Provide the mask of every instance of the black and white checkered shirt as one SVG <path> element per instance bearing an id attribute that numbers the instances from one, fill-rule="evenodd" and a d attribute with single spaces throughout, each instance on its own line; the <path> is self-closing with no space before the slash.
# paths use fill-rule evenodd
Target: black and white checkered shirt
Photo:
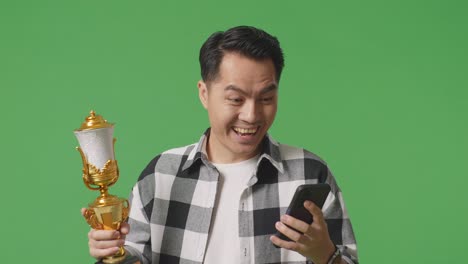
<path id="1" fill-rule="evenodd" d="M 206 250 L 216 197 L 219 173 L 206 156 L 206 140 L 209 130 L 207 130 L 198 143 L 183 147 L 169 150 L 154 158 L 143 171 L 130 196 L 131 213 L 129 218 L 130 232 L 126 239 L 126 249 L 130 254 L 138 256 L 143 263 L 161 263 L 165 264 L 180 263 L 203 263 Z M 285 212 L 297 187 L 303 184 L 328 183 L 332 190 L 323 208 L 331 239 L 341 249 L 344 259 L 349 263 L 357 263 L 357 248 L 351 224 L 344 205 L 340 189 L 326 164 L 315 155 L 305 150 L 280 144 L 267 135 L 263 141 L 256 172 L 249 181 L 240 198 L 238 211 L 239 215 L 239 230 L 240 244 L 238 248 L 242 263 L 313 263 L 294 251 L 275 248 L 268 238 L 276 233 L 275 224 Z"/>

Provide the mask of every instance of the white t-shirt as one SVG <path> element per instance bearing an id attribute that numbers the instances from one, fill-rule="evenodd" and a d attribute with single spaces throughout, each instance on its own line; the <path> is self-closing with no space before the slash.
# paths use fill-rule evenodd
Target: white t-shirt
<path id="1" fill-rule="evenodd" d="M 240 197 L 246 187 L 248 182 L 255 172 L 256 166 L 259 156 L 254 157 L 254 158 L 237 163 L 227 164 L 212 164 L 217 168 L 220 173 L 220 178 L 218 184 L 218 188 L 216 200 L 213 212 L 214 215 L 210 229 L 207 248 L 204 261 L 205 264 L 236 264 L 240 263 L 241 252 L 240 247 L 238 214 Z"/>

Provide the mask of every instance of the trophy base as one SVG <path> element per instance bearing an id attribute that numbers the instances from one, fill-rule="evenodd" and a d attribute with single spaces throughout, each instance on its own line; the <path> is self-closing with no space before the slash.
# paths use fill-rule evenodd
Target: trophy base
<path id="1" fill-rule="evenodd" d="M 118 263 L 119 264 L 141 264 L 138 258 L 134 256 L 127 256 L 125 259 Z M 103 260 L 101 260 L 95 263 L 96 264 L 104 264 Z"/>

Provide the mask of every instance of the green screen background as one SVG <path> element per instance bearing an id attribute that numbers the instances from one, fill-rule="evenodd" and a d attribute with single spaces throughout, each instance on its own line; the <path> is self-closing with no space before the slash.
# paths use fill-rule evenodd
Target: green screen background
<path id="1" fill-rule="evenodd" d="M 163 1 L 81 0 L 77 1 L 44 0 L 40 1 L 0 1 L 0 14 L 1 162 L 2 172 L 1 211 L 2 262 L 31 263 L 92 263 L 87 247 L 88 226 L 80 215 L 80 209 L 96 197 L 98 193 L 87 190 L 81 179 L 81 161 L 73 133 L 92 108 L 115 124 L 116 154 L 122 177 L 110 192 L 126 198 L 140 172 L 153 156 L 169 148 L 196 142 L 208 124 L 206 112 L 198 101 L 196 83 L 199 79 L 198 49 L 210 33 L 238 25 L 253 25 L 264 29 L 279 38 L 286 56 L 286 65 L 280 87 L 280 104 L 276 122 L 270 132 L 280 142 L 307 148 L 327 160 L 341 187 L 355 229 L 361 263 L 462 263 L 466 258 L 465 248 L 468 242 L 468 205 L 466 196 L 468 147 L 467 98 L 468 48 L 468 1 L 370 1 Z"/>

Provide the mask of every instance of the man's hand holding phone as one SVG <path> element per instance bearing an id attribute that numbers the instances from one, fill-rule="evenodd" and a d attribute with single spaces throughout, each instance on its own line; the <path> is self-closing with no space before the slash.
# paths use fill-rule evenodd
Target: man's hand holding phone
<path id="1" fill-rule="evenodd" d="M 286 212 L 274 226 L 279 232 L 275 235 L 270 237 L 271 241 L 275 246 L 295 251 L 311 260 L 317 264 L 327 264 L 336 249 L 330 238 L 326 222 L 321 209 L 325 202 L 330 192 L 330 186 L 327 184 L 307 184 L 298 187 Z"/>
<path id="2" fill-rule="evenodd" d="M 287 214 L 281 216 L 281 219 L 275 225 L 276 229 L 287 237 L 293 241 L 283 240 L 276 236 L 271 236 L 270 239 L 272 243 L 279 247 L 295 251 L 308 258 L 317 264 L 326 264 L 335 251 L 335 247 L 329 236 L 327 225 L 324 219 L 321 209 L 309 200 L 304 203 L 304 208 L 308 210 L 313 217 L 314 221 L 310 224 L 308 224 Z"/>

